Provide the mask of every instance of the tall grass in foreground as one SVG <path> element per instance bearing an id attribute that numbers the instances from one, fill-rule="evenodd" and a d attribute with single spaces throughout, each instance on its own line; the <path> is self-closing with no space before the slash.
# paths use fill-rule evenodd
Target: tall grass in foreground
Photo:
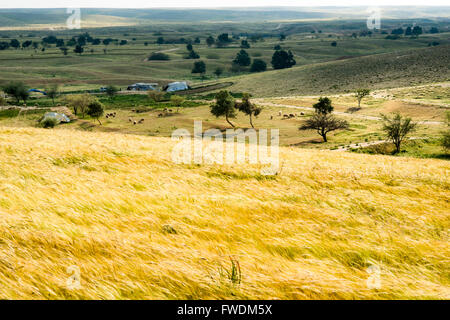
<path id="1" fill-rule="evenodd" d="M 273 179 L 259 179 L 259 169 L 254 166 L 177 165 L 172 163 L 170 150 L 173 143 L 169 139 L 127 135 L 60 130 L 0 128 L 0 298 L 49 299 L 220 299 L 224 298 L 261 299 L 325 299 L 450 298 L 449 247 L 449 163 L 442 160 L 403 158 L 285 148 L 281 150 L 284 171 Z M 377 289 L 367 285 L 372 265 L 380 269 L 380 285 Z M 79 268 L 80 286 L 68 287 L 69 271 Z"/>

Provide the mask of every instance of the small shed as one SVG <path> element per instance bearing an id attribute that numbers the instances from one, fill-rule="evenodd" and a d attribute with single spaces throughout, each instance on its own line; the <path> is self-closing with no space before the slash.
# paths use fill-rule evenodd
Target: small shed
<path id="1" fill-rule="evenodd" d="M 52 112 L 46 112 L 43 117 L 41 121 L 43 121 L 47 119 L 56 119 L 58 123 L 68 123 L 71 121 L 69 117 L 66 115 L 62 113 Z"/>
<path id="2" fill-rule="evenodd" d="M 165 87 L 165 91 L 170 92 L 181 91 L 190 89 L 187 83 L 188 82 L 183 81 L 181 82 L 174 82 L 170 83 Z"/>

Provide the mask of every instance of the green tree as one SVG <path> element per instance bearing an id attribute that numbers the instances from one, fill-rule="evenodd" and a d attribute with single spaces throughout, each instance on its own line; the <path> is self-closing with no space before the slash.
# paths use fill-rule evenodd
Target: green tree
<path id="1" fill-rule="evenodd" d="M 191 50 L 186 57 L 186 59 L 197 59 L 201 57 L 193 50 Z"/>
<path id="2" fill-rule="evenodd" d="M 214 74 L 219 78 L 223 73 L 223 68 L 219 67 L 215 69 Z"/>
<path id="3" fill-rule="evenodd" d="M 250 47 L 250 45 L 248 41 L 246 40 L 242 40 L 241 43 L 240 47 L 244 49 L 249 49 Z"/>
<path id="4" fill-rule="evenodd" d="M 208 47 L 212 46 L 215 42 L 214 38 L 211 36 L 209 36 L 206 40 L 206 42 L 208 46 Z"/>
<path id="5" fill-rule="evenodd" d="M 67 95 L 65 98 L 66 105 L 74 109 L 74 115 L 78 115 L 79 112 L 83 118 L 84 118 L 87 111 L 89 105 L 93 102 L 97 101 L 97 99 L 89 94 L 87 93 L 83 93 L 85 94 L 77 94 Z"/>
<path id="6" fill-rule="evenodd" d="M 392 141 L 395 146 L 395 150 L 394 155 L 400 152 L 402 142 L 406 139 L 407 135 L 415 130 L 417 126 L 417 123 L 412 122 L 410 117 L 406 117 L 404 118 L 400 113 L 395 113 L 392 118 L 382 114 L 383 126 L 383 130 L 386 134 L 388 140 Z"/>
<path id="7" fill-rule="evenodd" d="M 408 26 L 405 31 L 405 36 L 411 36 L 412 34 L 412 28 L 409 26 Z"/>
<path id="8" fill-rule="evenodd" d="M 267 67 L 267 63 L 260 59 L 254 59 L 254 60 L 251 66 L 250 71 L 253 72 L 261 72 L 266 71 Z"/>
<path id="9" fill-rule="evenodd" d="M 52 99 L 52 102 L 54 106 L 55 104 L 54 100 L 60 95 L 60 89 L 58 84 L 51 84 L 47 89 L 46 87 L 46 92 L 48 98 Z"/>
<path id="10" fill-rule="evenodd" d="M 311 130 L 309 129 L 315 130 L 322 137 L 324 142 L 327 142 L 327 133 L 340 129 L 347 129 L 349 125 L 347 121 L 339 119 L 335 117 L 331 114 L 327 114 L 316 112 L 298 129 L 303 130 Z"/>
<path id="11" fill-rule="evenodd" d="M 423 33 L 422 28 L 419 26 L 414 26 L 412 30 L 412 35 L 416 37 L 417 37 L 421 34 Z"/>
<path id="12" fill-rule="evenodd" d="M 84 48 L 80 45 L 76 45 L 74 51 L 76 53 L 80 55 L 81 57 L 81 55 L 84 51 Z"/>
<path id="13" fill-rule="evenodd" d="M 235 102 L 234 99 L 228 91 L 222 90 L 216 94 L 215 98 L 216 102 L 210 106 L 210 110 L 213 115 L 217 117 L 217 118 L 221 116 L 225 116 L 227 122 L 233 127 L 235 127 L 229 119 L 231 118 L 235 118 L 236 116 Z"/>
<path id="14" fill-rule="evenodd" d="M 252 127 L 253 129 L 254 127 L 252 120 L 252 116 L 256 117 L 262 112 L 262 108 L 250 102 L 250 95 L 247 93 L 243 93 L 242 102 L 235 103 L 235 107 L 240 111 L 244 113 L 249 116 L 249 120 Z"/>
<path id="15" fill-rule="evenodd" d="M 233 61 L 233 64 L 235 64 L 239 66 L 249 66 L 251 62 L 251 58 L 250 57 L 246 51 L 242 49 L 242 50 L 239 51 Z"/>
<path id="16" fill-rule="evenodd" d="M 206 64 L 202 61 L 196 61 L 198 62 L 194 62 L 193 68 L 191 72 L 195 74 L 196 73 L 201 74 L 203 75 L 206 71 Z"/>
<path id="17" fill-rule="evenodd" d="M 23 99 L 25 104 L 29 96 L 28 88 L 27 88 L 23 82 L 19 82 L 15 81 L 17 82 L 11 82 L 6 85 L 3 87 L 3 91 L 7 94 L 13 96 L 16 100 L 18 105 L 19 102 L 20 104 L 20 99 Z"/>
<path id="18" fill-rule="evenodd" d="M 156 43 L 159 45 L 164 44 L 164 38 L 162 37 L 158 37 Z"/>
<path id="19" fill-rule="evenodd" d="M 331 114 L 334 109 L 334 107 L 332 105 L 332 101 L 327 97 L 320 97 L 318 102 L 312 106 L 314 107 L 316 113 L 323 114 Z"/>
<path id="20" fill-rule="evenodd" d="M 272 57 L 272 61 L 271 62 L 274 69 L 278 69 L 289 68 L 296 64 L 296 62 L 291 51 L 286 52 L 285 50 L 276 50 Z"/>
<path id="21" fill-rule="evenodd" d="M 100 117 L 103 116 L 104 112 L 104 106 L 98 101 L 92 101 L 88 106 L 87 110 L 87 114 L 91 117 L 97 119 L 97 120 L 101 126 L 102 124 L 100 121 Z"/>
<path id="22" fill-rule="evenodd" d="M 16 39 L 11 39 L 10 44 L 10 46 L 16 49 L 20 47 L 20 42 Z"/>
<path id="23" fill-rule="evenodd" d="M 358 108 L 360 108 L 360 104 L 362 99 L 366 96 L 370 94 L 370 90 L 368 89 L 363 89 L 361 88 L 356 90 L 355 97 L 357 98 L 358 104 Z"/>

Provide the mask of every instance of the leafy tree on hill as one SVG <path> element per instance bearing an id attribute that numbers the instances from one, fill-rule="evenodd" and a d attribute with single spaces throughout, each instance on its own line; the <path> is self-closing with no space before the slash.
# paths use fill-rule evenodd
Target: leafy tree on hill
<path id="1" fill-rule="evenodd" d="M 320 97 L 318 103 L 314 104 L 315 112 L 298 130 L 315 130 L 322 138 L 324 142 L 327 142 L 327 134 L 330 132 L 341 129 L 347 129 L 349 125 L 347 121 L 339 119 L 335 117 L 331 114 L 334 108 L 331 104 L 331 100 L 325 96 L 324 98 Z"/>
<path id="2" fill-rule="evenodd" d="M 206 42 L 208 46 L 208 47 L 212 46 L 215 42 L 214 38 L 211 36 L 209 36 L 206 40 Z"/>
<path id="3" fill-rule="evenodd" d="M 196 37 L 194 41 L 195 44 L 200 44 L 201 42 L 199 37 Z"/>
<path id="4" fill-rule="evenodd" d="M 0 50 L 5 50 L 9 48 L 10 46 L 8 42 L 0 42 Z"/>
<path id="5" fill-rule="evenodd" d="M 360 104 L 362 99 L 366 96 L 370 94 L 370 90 L 368 89 L 357 89 L 355 95 L 357 99 L 358 103 L 358 108 L 360 108 Z"/>
<path id="6" fill-rule="evenodd" d="M 213 115 L 217 117 L 217 118 L 221 116 L 225 116 L 227 122 L 234 128 L 234 124 L 228 119 L 237 117 L 236 116 L 235 101 L 231 94 L 227 90 L 222 90 L 216 94 L 215 98 L 216 102 L 210 106 L 210 110 Z"/>
<path id="7" fill-rule="evenodd" d="M 433 27 L 430 29 L 430 33 L 433 34 L 439 33 L 439 31 L 437 27 Z"/>
<path id="8" fill-rule="evenodd" d="M 193 50 L 191 50 L 186 57 L 186 59 L 198 59 L 201 57 Z"/>
<path id="9" fill-rule="evenodd" d="M 68 53 L 68 48 L 66 47 L 61 47 L 58 49 L 60 49 L 64 56 L 66 56 Z"/>
<path id="10" fill-rule="evenodd" d="M 89 94 L 85 93 L 86 94 L 75 94 L 69 95 L 65 97 L 65 102 L 68 106 L 73 108 L 75 116 L 76 115 L 80 113 L 83 118 L 84 118 L 88 108 L 88 106 L 97 99 Z"/>
<path id="11" fill-rule="evenodd" d="M 422 28 L 419 26 L 414 26 L 412 30 L 412 35 L 416 37 L 417 37 L 421 34 L 423 33 Z"/>
<path id="12" fill-rule="evenodd" d="M 160 45 L 163 44 L 164 44 L 164 38 L 162 37 L 158 37 L 156 43 Z"/>
<path id="13" fill-rule="evenodd" d="M 219 78 L 223 73 L 223 68 L 219 67 L 215 69 L 214 74 Z"/>
<path id="14" fill-rule="evenodd" d="M 289 68 L 296 64 L 296 62 L 291 51 L 286 52 L 285 50 L 276 50 L 272 57 L 272 61 L 271 62 L 274 69 L 278 69 Z"/>
<path id="15" fill-rule="evenodd" d="M 100 121 L 100 117 L 103 116 L 104 112 L 104 108 L 103 104 L 98 101 L 92 101 L 88 106 L 87 110 L 87 114 L 91 117 L 97 119 L 97 120 L 101 126 L 102 124 Z"/>
<path id="16" fill-rule="evenodd" d="M 233 63 L 239 66 L 249 66 L 251 62 L 251 59 L 246 51 L 242 49 L 240 52 L 238 52 L 234 60 L 233 59 Z"/>
<path id="17" fill-rule="evenodd" d="M 247 40 L 242 40 L 241 43 L 240 47 L 244 49 L 249 49 L 250 47 L 250 45 Z"/>
<path id="18" fill-rule="evenodd" d="M 323 114 L 331 114 L 334 109 L 334 108 L 331 103 L 331 100 L 327 97 L 320 97 L 318 102 L 312 106 L 314 107 L 316 113 Z"/>
<path id="19" fill-rule="evenodd" d="M 191 72 L 191 73 L 196 74 L 196 73 L 200 74 L 204 74 L 206 71 L 206 64 L 202 61 L 196 61 L 198 62 L 194 62 L 193 68 Z"/>
<path id="20" fill-rule="evenodd" d="M 394 154 L 400 153 L 401 144 L 406 138 L 409 133 L 414 131 L 417 127 L 417 123 L 413 123 L 409 117 L 403 118 L 399 113 L 395 113 L 391 119 L 387 116 L 382 114 L 383 124 L 383 131 L 385 131 L 387 138 L 392 141 L 395 146 L 395 150 Z"/>
<path id="21" fill-rule="evenodd" d="M 10 41 L 10 45 L 11 47 L 16 49 L 20 47 L 20 43 L 17 39 L 13 39 Z"/>
<path id="22" fill-rule="evenodd" d="M 399 27 L 401 28 L 395 29 L 394 28 L 391 32 L 392 35 L 402 35 L 404 32 L 403 28 Z"/>
<path id="23" fill-rule="evenodd" d="M 231 42 L 231 38 L 230 40 L 228 33 L 223 33 L 218 36 L 217 41 L 216 43 L 218 47 L 222 47 L 227 45 Z"/>
<path id="24" fill-rule="evenodd" d="M 74 52 L 80 55 L 81 57 L 81 55 L 84 51 L 84 48 L 80 45 L 76 45 L 75 50 L 74 48 Z"/>
<path id="25" fill-rule="evenodd" d="M 267 63 L 260 59 L 255 59 L 252 64 L 250 70 L 252 72 L 261 72 L 266 71 L 267 67 Z"/>
<path id="26" fill-rule="evenodd" d="M 412 34 L 412 28 L 409 26 L 408 26 L 405 31 L 405 36 L 411 36 Z"/>
<path id="27" fill-rule="evenodd" d="M 192 51 L 193 49 L 193 48 L 192 44 L 188 43 L 190 44 L 187 44 L 186 48 L 188 51 Z"/>
<path id="28" fill-rule="evenodd" d="M 22 48 L 27 48 L 31 46 L 32 45 L 32 41 L 28 40 L 26 42 L 25 40 L 22 44 Z"/>
<path id="29" fill-rule="evenodd" d="M 250 102 L 250 95 L 247 93 L 243 93 L 242 102 L 238 103 L 236 103 L 235 107 L 240 111 L 244 113 L 249 116 L 249 120 L 252 127 L 253 128 L 255 127 L 254 126 L 252 122 L 252 116 L 256 117 L 262 112 L 262 108 Z"/>
<path id="30" fill-rule="evenodd" d="M 64 40 L 62 39 L 57 39 L 56 43 L 56 47 L 63 47 L 64 45 Z"/>
<path id="31" fill-rule="evenodd" d="M 24 99 L 23 100 L 25 104 L 27 99 L 28 99 L 29 95 L 28 89 L 23 82 L 11 82 L 9 83 L 3 87 L 3 91 L 7 94 L 13 96 L 16 100 L 18 105 L 19 102 L 20 104 L 20 99 Z"/>
<path id="32" fill-rule="evenodd" d="M 337 46 L 337 42 L 336 41 L 332 41 L 334 42 L 331 42 L 331 46 L 336 47 Z"/>

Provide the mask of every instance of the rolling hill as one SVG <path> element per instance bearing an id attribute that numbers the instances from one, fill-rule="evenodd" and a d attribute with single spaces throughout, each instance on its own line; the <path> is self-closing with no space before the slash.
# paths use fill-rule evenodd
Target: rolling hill
<path id="1" fill-rule="evenodd" d="M 175 143 L 169 139 L 108 133 L 0 127 L 0 297 L 4 299 L 80 299 L 121 299 L 135 298 L 158 299 L 285 299 L 425 298 L 449 299 L 448 238 L 449 166 L 442 160 L 404 158 L 281 148 L 282 170 L 277 176 L 261 176 L 256 165 L 182 165 L 171 162 L 171 149 Z M 380 269 L 380 287 L 368 286 L 369 271 L 375 267 Z M 80 287 L 68 286 L 71 274 L 79 268 Z M 232 261 L 241 268 L 241 282 L 232 272 Z"/>
<path id="2" fill-rule="evenodd" d="M 382 54 L 351 58 L 322 63 L 294 67 L 289 69 L 277 70 L 237 77 L 232 89 L 246 92 L 250 92 L 256 96 L 264 97 L 269 96 L 296 95 L 319 95 L 325 93 L 339 93 L 351 91 L 361 87 L 366 87 L 372 89 L 377 89 L 416 85 L 450 80 L 450 45 L 440 46 Z"/>

